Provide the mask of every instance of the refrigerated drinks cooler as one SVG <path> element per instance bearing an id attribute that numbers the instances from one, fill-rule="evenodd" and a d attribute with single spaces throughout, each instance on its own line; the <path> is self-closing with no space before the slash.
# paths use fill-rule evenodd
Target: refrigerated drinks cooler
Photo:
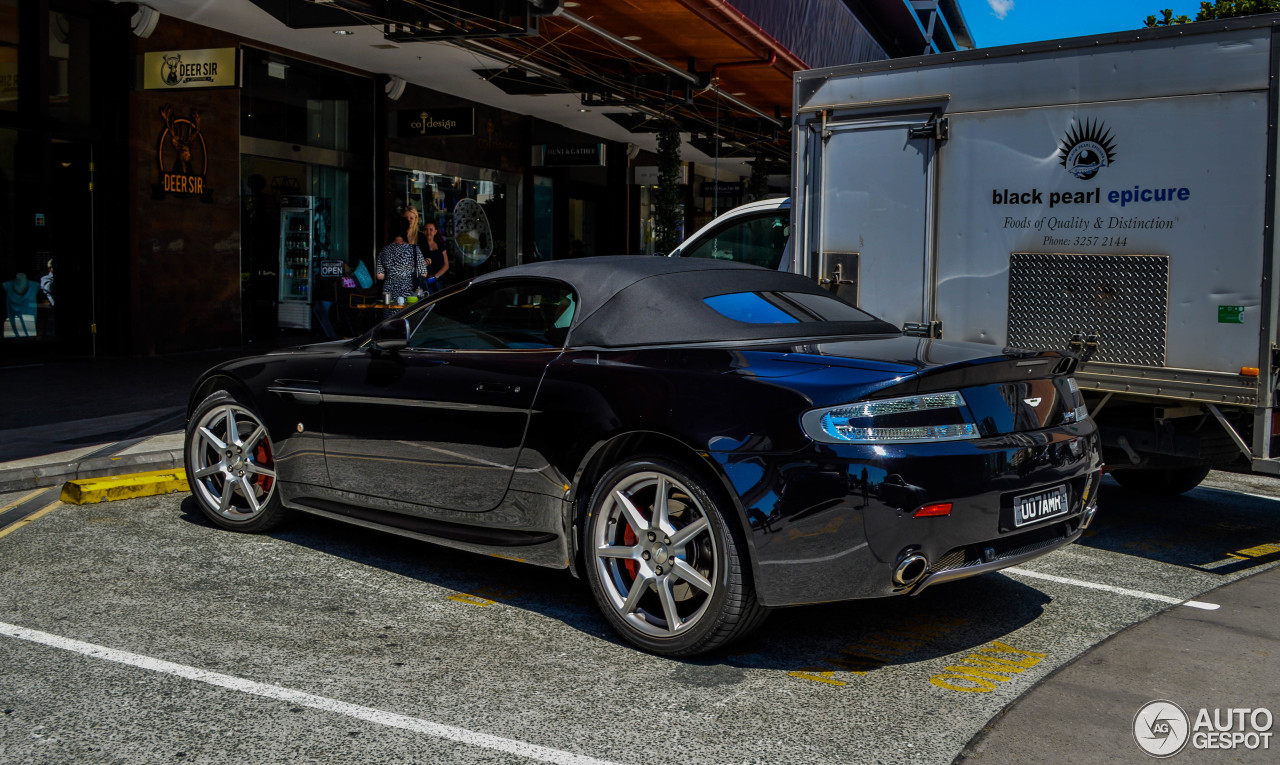
<path id="1" fill-rule="evenodd" d="M 282 196 L 280 218 L 280 247 L 278 327 L 311 330 L 311 306 L 313 281 L 314 196 Z"/>

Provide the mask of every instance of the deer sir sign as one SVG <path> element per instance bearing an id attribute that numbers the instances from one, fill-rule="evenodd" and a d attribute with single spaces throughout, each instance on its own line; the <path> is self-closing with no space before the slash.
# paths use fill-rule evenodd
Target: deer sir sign
<path id="1" fill-rule="evenodd" d="M 169 51 L 149 51 L 144 54 L 142 64 L 142 86 L 146 90 L 235 87 L 238 83 L 238 50 L 234 48 Z"/>
<path id="2" fill-rule="evenodd" d="M 201 130 L 201 112 L 193 107 L 187 116 L 175 116 L 173 107 L 167 103 L 159 110 L 164 126 L 158 140 L 156 154 L 159 173 L 159 182 L 153 186 L 153 198 L 162 199 L 169 194 L 181 197 L 200 196 L 205 202 L 212 199 L 205 183 L 208 161 L 206 146 Z"/>

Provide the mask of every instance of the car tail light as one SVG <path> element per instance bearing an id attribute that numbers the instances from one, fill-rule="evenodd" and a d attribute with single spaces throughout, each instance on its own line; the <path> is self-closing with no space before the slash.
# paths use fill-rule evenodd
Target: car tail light
<path id="1" fill-rule="evenodd" d="M 979 433 L 969 414 L 966 402 L 960 392 L 941 392 L 890 399 L 864 401 L 806 412 L 802 418 L 802 425 L 807 435 L 817 441 L 828 443 L 910 443 L 972 439 L 977 438 Z"/>
<path id="2" fill-rule="evenodd" d="M 1073 376 L 1068 379 L 1068 385 L 1073 397 L 1074 408 L 1067 412 L 1064 418 L 1064 422 L 1082 422 L 1088 418 L 1088 411 L 1083 397 L 1080 392 L 1079 385 Z"/>
<path id="3" fill-rule="evenodd" d="M 949 516 L 952 508 L 952 503 L 936 503 L 922 506 L 913 513 L 913 517 L 936 517 Z"/>

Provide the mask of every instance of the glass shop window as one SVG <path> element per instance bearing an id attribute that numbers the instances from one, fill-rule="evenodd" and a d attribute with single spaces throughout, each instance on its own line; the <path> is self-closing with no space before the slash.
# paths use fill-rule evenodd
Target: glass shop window
<path id="1" fill-rule="evenodd" d="M 18 0 L 0 0 L 0 110 L 17 111 L 18 103 L 19 62 L 18 55 L 19 46 L 18 11 Z"/>
<path id="2" fill-rule="evenodd" d="M 339 151 L 351 151 L 367 144 L 372 135 L 372 109 L 357 107 L 372 101 L 372 79 L 353 75 L 246 46 L 243 56 L 243 88 L 241 96 L 241 133 L 247 136 Z"/>

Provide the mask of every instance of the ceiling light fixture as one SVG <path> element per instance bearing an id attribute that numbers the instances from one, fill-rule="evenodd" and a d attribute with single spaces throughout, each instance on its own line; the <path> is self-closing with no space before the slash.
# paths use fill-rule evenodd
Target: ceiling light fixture
<path id="1" fill-rule="evenodd" d="M 635 35 L 630 35 L 628 36 L 624 36 L 623 39 L 629 41 L 639 41 L 643 39 L 641 36 Z"/>
<path id="2" fill-rule="evenodd" d="M 343 29 L 333 30 L 333 35 L 345 36 L 354 34 L 352 31 Z"/>

